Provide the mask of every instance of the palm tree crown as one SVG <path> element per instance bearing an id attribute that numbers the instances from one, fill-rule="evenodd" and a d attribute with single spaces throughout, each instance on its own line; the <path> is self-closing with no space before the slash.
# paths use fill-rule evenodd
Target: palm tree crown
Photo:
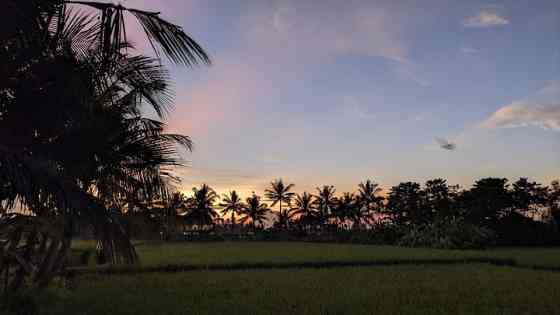
<path id="1" fill-rule="evenodd" d="M 318 212 L 315 207 L 314 198 L 310 193 L 304 192 L 300 195 L 298 194 L 294 200 L 294 206 L 290 210 L 290 218 L 293 218 L 297 217 L 299 222 L 304 225 L 309 225 L 314 222 L 318 216 Z"/>
<path id="2" fill-rule="evenodd" d="M 229 194 L 224 194 L 222 199 L 222 203 L 220 203 L 220 207 L 222 207 L 221 213 L 224 215 L 231 214 L 231 221 L 232 225 L 235 225 L 235 215 L 239 215 L 245 206 L 242 200 L 235 190 L 229 192 Z"/>
<path id="3" fill-rule="evenodd" d="M 354 211 L 356 207 L 356 199 L 354 194 L 346 192 L 339 198 L 337 198 L 336 204 L 334 208 L 334 215 L 338 220 L 340 225 L 345 226 L 346 220 L 352 219 Z"/>
<path id="4" fill-rule="evenodd" d="M 382 202 L 384 198 L 377 195 L 382 191 L 378 184 L 368 179 L 366 182 L 363 182 L 358 185 L 358 195 L 356 196 L 357 206 L 354 212 L 353 218 L 355 227 L 359 228 L 362 223 L 370 223 L 374 218 L 375 212 L 378 212 Z"/>
<path id="5" fill-rule="evenodd" d="M 219 198 L 216 192 L 206 184 L 202 184 L 200 188 L 193 187 L 193 196 L 188 199 L 188 211 L 186 215 L 186 220 L 192 223 L 200 225 L 212 225 L 215 218 L 219 216 L 218 212 L 214 208 L 215 201 Z"/>
<path id="6" fill-rule="evenodd" d="M 290 184 L 286 185 L 284 184 L 282 178 L 272 181 L 269 188 L 265 190 L 265 197 L 272 201 L 271 206 L 279 204 L 279 211 L 282 212 L 282 203 L 289 205 L 291 201 L 295 194 L 290 191 L 294 186 L 294 184 Z"/>
<path id="7" fill-rule="evenodd" d="M 241 222 L 245 224 L 248 220 L 254 230 L 256 227 L 256 223 L 262 224 L 266 219 L 267 214 L 271 211 L 266 203 L 261 203 L 261 198 L 253 193 L 252 196 L 246 199 L 246 204 L 244 208 L 241 213 L 242 213 Z"/>
<path id="8" fill-rule="evenodd" d="M 358 185 L 358 195 L 362 201 L 368 204 L 372 204 L 377 203 L 379 202 L 380 198 L 378 195 L 381 191 L 382 190 L 377 183 L 374 182 L 368 179 L 366 182 L 363 182 Z"/>
<path id="9" fill-rule="evenodd" d="M 335 196 L 336 189 L 331 185 L 325 185 L 320 188 L 318 186 L 316 189 L 318 193 L 315 197 L 315 201 L 316 205 L 321 221 L 326 221 L 333 214 L 333 210 L 336 204 L 337 200 Z"/>

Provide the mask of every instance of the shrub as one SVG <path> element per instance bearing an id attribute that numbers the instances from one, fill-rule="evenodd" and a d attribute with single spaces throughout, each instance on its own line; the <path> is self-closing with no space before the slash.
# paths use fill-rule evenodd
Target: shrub
<path id="1" fill-rule="evenodd" d="M 433 223 L 421 224 L 410 227 L 405 235 L 400 238 L 397 244 L 401 246 L 418 247 L 429 247 L 445 249 L 454 249 L 483 248 L 495 244 L 496 235 L 494 231 L 490 229 L 474 225 L 465 221 L 461 218 L 454 218 L 446 221 L 437 221 Z"/>

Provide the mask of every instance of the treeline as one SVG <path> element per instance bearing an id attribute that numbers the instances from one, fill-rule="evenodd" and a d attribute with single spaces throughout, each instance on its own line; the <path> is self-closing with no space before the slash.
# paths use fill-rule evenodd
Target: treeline
<path id="1" fill-rule="evenodd" d="M 370 180 L 360 183 L 355 192 L 344 192 L 339 195 L 333 186 L 318 187 L 314 192 L 293 193 L 294 184 L 286 184 L 280 179 L 272 181 L 262 197 L 255 194 L 243 200 L 235 190 L 220 196 L 206 184 L 194 189 L 191 198 L 176 192 L 166 203 L 151 207 L 135 208 L 132 213 L 148 213 L 160 223 L 160 232 L 168 237 L 181 230 L 194 227 L 199 230 L 226 231 L 230 230 L 255 232 L 278 238 L 281 234 L 286 238 L 395 244 L 407 246 L 423 246 L 443 248 L 471 248 L 495 245 L 560 245 L 560 185 L 557 180 L 547 186 L 522 178 L 510 184 L 506 178 L 486 178 L 476 181 L 470 189 L 448 184 L 444 179 L 429 180 L 424 185 L 414 182 L 405 182 L 392 187 L 385 193 L 378 184 Z"/>

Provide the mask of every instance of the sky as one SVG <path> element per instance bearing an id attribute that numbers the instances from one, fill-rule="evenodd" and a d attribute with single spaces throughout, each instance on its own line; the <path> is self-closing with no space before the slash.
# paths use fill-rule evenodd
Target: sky
<path id="1" fill-rule="evenodd" d="M 187 192 L 194 186 L 207 183 L 221 193 L 234 189 L 246 196 L 252 191 L 259 193 L 276 177 L 296 184 L 295 191 L 312 191 L 319 185 L 335 185 L 338 192 L 354 191 L 359 182 L 370 178 L 386 189 L 403 181 L 423 182 L 432 178 L 447 178 L 449 183 L 468 187 L 477 179 L 490 176 L 505 177 L 513 180 L 522 176 L 545 183 L 560 177 L 560 1 L 493 1 L 374 1 L 284 0 L 280 1 L 148 0 L 121 1 L 126 6 L 160 11 L 163 17 L 181 26 L 209 52 L 214 63 L 209 67 L 186 68 L 170 64 L 175 90 L 175 109 L 168 118 L 169 131 L 189 135 L 194 143 L 194 152 L 183 154 L 190 167 L 177 170 L 183 180 L 178 189 Z M 436 138 L 455 144 L 455 150 L 444 150 Z"/>

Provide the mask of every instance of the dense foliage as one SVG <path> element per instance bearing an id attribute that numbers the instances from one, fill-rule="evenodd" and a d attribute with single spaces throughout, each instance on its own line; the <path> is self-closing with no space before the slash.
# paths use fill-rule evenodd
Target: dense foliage
<path id="1" fill-rule="evenodd" d="M 0 31 L 0 277 L 4 290 L 17 289 L 27 284 L 37 287 L 45 287 L 54 276 L 63 271 L 72 235 L 80 225 L 90 225 L 106 261 L 133 263 L 137 255 L 120 223 L 119 215 L 141 204 L 168 197 L 169 183 L 175 180 L 171 169 L 182 164 L 178 151 L 180 147 L 190 149 L 192 143 L 187 136 L 165 133 L 165 118 L 173 104 L 173 94 L 169 87 L 169 76 L 160 59 L 137 54 L 126 38 L 125 15 L 129 15 L 138 21 L 158 55 L 162 51 L 171 61 L 189 65 L 209 61 L 204 51 L 179 27 L 160 18 L 158 13 L 136 10 L 109 3 L 56 0 L 7 0 L 0 15 L 3 24 Z M 147 116 L 145 110 L 153 110 L 155 119 Z"/>
<path id="2" fill-rule="evenodd" d="M 322 241 L 338 241 L 397 244 L 405 246 L 447 248 L 477 248 L 493 245 L 551 245 L 560 243 L 559 223 L 559 195 L 560 186 L 556 180 L 547 187 L 523 177 L 511 184 L 504 178 L 486 178 L 476 181 L 471 189 L 462 189 L 458 186 L 449 185 L 445 179 L 428 180 L 424 185 L 412 182 L 401 183 L 384 192 L 379 185 L 370 180 L 360 183 L 355 193 L 345 192 L 338 196 L 333 186 L 317 187 L 317 195 L 306 192 L 299 194 L 290 192 L 294 184 L 286 185 L 280 179 L 273 181 L 264 195 L 274 204 L 282 202 L 284 207 L 275 212 L 260 202 L 260 197 L 253 195 L 244 204 L 235 190 L 224 196 L 221 205 L 208 204 L 204 207 L 207 217 L 215 220 L 202 224 L 218 232 L 235 231 L 242 234 L 244 224 L 249 223 L 250 231 L 258 227 L 260 239 L 302 239 Z M 198 211 L 188 207 L 184 217 L 188 217 Z M 217 217 L 215 209 L 220 209 L 229 216 Z M 196 191 L 212 190 L 205 185 Z M 236 217 L 240 217 L 241 221 L 236 223 Z M 260 207 L 258 216 L 254 212 Z"/>

